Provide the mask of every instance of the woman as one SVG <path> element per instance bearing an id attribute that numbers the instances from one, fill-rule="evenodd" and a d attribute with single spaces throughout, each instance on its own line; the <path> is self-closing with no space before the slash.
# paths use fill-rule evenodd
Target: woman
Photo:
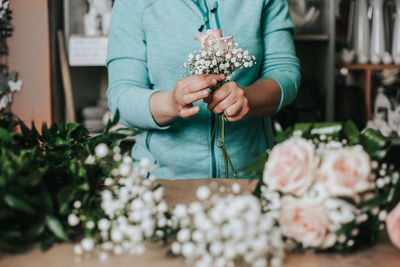
<path id="1" fill-rule="evenodd" d="M 225 171 L 223 157 L 216 140 L 211 140 L 215 114 L 224 113 L 229 121 L 226 126 L 225 143 L 234 166 L 239 173 L 255 160 L 255 153 L 262 153 L 273 144 L 272 128 L 269 116 L 293 101 L 297 93 L 300 78 L 299 69 L 299 62 L 295 54 L 292 37 L 294 27 L 288 13 L 288 4 L 285 0 L 117 0 L 114 5 L 110 33 L 107 67 L 109 71 L 109 86 L 108 95 L 110 108 L 114 113 L 119 110 L 121 123 L 127 126 L 141 129 L 142 133 L 138 135 L 132 153 L 134 159 L 148 158 L 156 164 L 155 177 L 162 179 L 175 179 L 223 177 Z M 238 71 L 233 77 L 233 81 L 225 84 L 210 95 L 208 88 L 225 79 L 223 75 L 210 75 L 194 76 L 183 78 L 181 67 L 191 52 L 200 49 L 200 44 L 193 39 L 196 35 L 209 29 L 217 29 L 221 27 L 225 36 L 232 35 L 242 48 L 255 55 L 257 64 L 251 68 Z"/>

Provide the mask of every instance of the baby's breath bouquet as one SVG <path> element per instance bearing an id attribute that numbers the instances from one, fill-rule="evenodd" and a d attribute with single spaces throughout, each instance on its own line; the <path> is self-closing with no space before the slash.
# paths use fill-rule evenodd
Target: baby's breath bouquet
<path id="1" fill-rule="evenodd" d="M 222 29 L 217 30 L 210 30 L 196 36 L 195 40 L 199 41 L 202 45 L 202 49 L 189 54 L 188 59 L 184 64 L 185 73 L 190 76 L 192 75 L 213 74 L 223 74 L 227 77 L 224 81 L 213 88 L 210 88 L 212 92 L 216 91 L 221 85 L 231 80 L 237 69 L 248 68 L 252 67 L 255 63 L 255 57 L 250 55 L 249 51 L 241 48 L 234 41 L 233 36 L 226 37 L 222 37 Z M 222 150 L 225 164 L 225 174 L 228 179 L 228 164 L 229 164 L 235 177 L 237 176 L 224 143 L 225 127 L 225 123 L 227 120 L 224 114 L 218 114 L 218 118 L 215 122 L 212 138 L 214 140 L 216 129 L 220 124 L 220 137 L 218 138 L 219 146 Z"/>

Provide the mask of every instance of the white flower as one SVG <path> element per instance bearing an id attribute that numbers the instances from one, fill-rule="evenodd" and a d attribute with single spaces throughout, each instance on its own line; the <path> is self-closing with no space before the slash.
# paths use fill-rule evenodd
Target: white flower
<path id="1" fill-rule="evenodd" d="M 117 229 L 113 229 L 111 232 L 111 237 L 112 241 L 117 242 L 115 243 L 119 243 L 123 240 L 123 236 L 121 232 Z"/>
<path id="2" fill-rule="evenodd" d="M 174 211 L 174 215 L 178 218 L 182 218 L 187 215 L 187 210 L 186 206 L 182 204 L 178 204 L 175 208 Z"/>
<path id="3" fill-rule="evenodd" d="M 163 213 L 167 211 L 168 209 L 168 207 L 165 202 L 160 202 L 162 203 L 159 203 L 157 207 L 157 210 L 159 213 Z"/>
<path id="4" fill-rule="evenodd" d="M 74 214 L 70 214 L 68 217 L 68 224 L 73 227 L 74 226 L 78 225 L 80 221 L 78 217 Z"/>
<path id="5" fill-rule="evenodd" d="M 240 193 L 240 185 L 238 183 L 234 183 L 232 186 L 232 189 L 233 193 L 237 194 Z"/>
<path id="6" fill-rule="evenodd" d="M 173 254 L 178 255 L 181 253 L 181 247 L 180 243 L 176 242 L 174 242 L 171 246 L 171 250 Z"/>
<path id="7" fill-rule="evenodd" d="M 350 222 L 354 220 L 355 218 L 355 214 L 357 210 L 354 206 L 343 200 L 337 199 L 331 199 L 333 198 L 325 200 L 324 204 L 328 211 L 328 215 L 331 221 L 337 224 L 345 224 Z"/>
<path id="8" fill-rule="evenodd" d="M 155 191 L 154 191 L 153 195 L 154 199 L 156 202 L 160 202 L 162 200 L 163 196 L 163 188 L 161 187 L 159 188 Z"/>
<path id="9" fill-rule="evenodd" d="M 83 250 L 81 246 L 78 244 L 74 246 L 74 253 L 79 256 L 80 255 L 84 254 L 83 253 Z"/>
<path id="10" fill-rule="evenodd" d="M 118 246 L 114 246 L 113 251 L 116 255 L 121 255 L 123 252 L 123 248 L 121 246 L 117 245 Z"/>
<path id="11" fill-rule="evenodd" d="M 90 238 L 86 238 L 81 241 L 81 245 L 83 249 L 83 250 L 87 251 L 91 251 L 94 247 L 94 240 Z"/>
<path id="12" fill-rule="evenodd" d="M 140 167 L 147 169 L 151 166 L 151 161 L 147 158 L 142 158 L 140 161 Z"/>
<path id="13" fill-rule="evenodd" d="M 114 154 L 113 159 L 113 160 L 117 162 L 121 160 L 122 158 L 123 157 L 119 154 Z"/>
<path id="14" fill-rule="evenodd" d="M 132 167 L 131 164 L 128 164 L 124 163 L 120 165 L 119 169 L 119 173 L 123 176 L 128 176 L 130 172 Z"/>
<path id="15" fill-rule="evenodd" d="M 92 221 L 88 221 L 86 224 L 86 228 L 89 229 L 93 229 L 95 227 L 95 223 Z"/>
<path id="16" fill-rule="evenodd" d="M 202 186 L 198 188 L 196 192 L 196 195 L 198 199 L 203 201 L 204 200 L 208 199 L 211 193 L 210 189 L 206 186 Z"/>
<path id="17" fill-rule="evenodd" d="M 189 242 L 188 243 L 184 243 L 182 247 L 182 255 L 185 257 L 189 258 L 193 257 L 195 253 L 195 249 L 196 249 L 193 243 Z"/>
<path id="18" fill-rule="evenodd" d="M 190 239 L 190 233 L 189 229 L 185 229 L 185 228 L 179 231 L 177 235 L 177 239 L 178 241 L 183 243 L 189 241 Z"/>
<path id="19" fill-rule="evenodd" d="M 107 231 L 110 227 L 111 225 L 110 221 L 104 218 L 100 219 L 98 222 L 98 226 L 99 230 L 103 231 Z"/>
<path id="20" fill-rule="evenodd" d="M 105 144 L 102 143 L 98 144 L 95 148 L 95 155 L 100 158 L 103 158 L 107 156 L 109 152 L 109 149 L 107 145 Z"/>
<path id="21" fill-rule="evenodd" d="M 100 252 L 99 257 L 100 261 L 104 261 L 103 262 L 107 260 L 109 258 L 109 254 L 105 252 Z"/>
<path id="22" fill-rule="evenodd" d="M 106 186 L 110 186 L 113 185 L 114 181 L 112 178 L 106 178 L 104 182 L 105 187 Z"/>
<path id="23" fill-rule="evenodd" d="M 89 155 L 85 161 L 85 163 L 89 165 L 93 165 L 94 164 L 96 160 L 94 156 L 93 155 Z"/>

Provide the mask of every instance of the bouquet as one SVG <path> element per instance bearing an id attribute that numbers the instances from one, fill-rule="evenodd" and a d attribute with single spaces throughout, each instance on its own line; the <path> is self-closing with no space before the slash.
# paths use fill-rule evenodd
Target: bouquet
<path id="1" fill-rule="evenodd" d="M 177 241 L 171 245 L 171 251 L 173 255 L 181 255 L 186 259 L 190 266 L 234 266 L 236 261 L 241 260 L 248 265 L 257 267 L 268 266 L 279 267 L 284 257 L 285 246 L 280 228 L 277 223 L 277 213 L 273 211 L 267 213 L 262 210 L 259 199 L 249 194 L 240 194 L 240 186 L 236 183 L 229 187 L 220 187 L 215 183 L 211 183 L 210 186 L 203 186 L 198 188 L 197 195 L 199 202 L 194 202 L 189 205 L 178 204 L 175 208 L 173 214 L 173 218 L 177 223 L 179 230 L 177 234 Z"/>
<path id="2" fill-rule="evenodd" d="M 216 90 L 223 84 L 231 80 L 237 69 L 248 68 L 252 67 L 255 63 L 255 57 L 250 55 L 249 51 L 238 47 L 238 44 L 234 42 L 233 36 L 226 37 L 222 37 L 222 29 L 217 30 L 210 30 L 195 37 L 195 40 L 199 41 L 202 45 L 202 49 L 189 54 L 188 61 L 184 63 L 184 67 L 186 75 L 217 74 L 223 74 L 227 77 L 225 81 L 211 89 L 212 93 Z M 236 172 L 230 158 L 224 142 L 226 117 L 222 114 L 218 114 L 218 118 L 215 122 L 213 133 L 211 139 L 214 140 L 217 127 L 220 126 L 219 148 L 221 148 L 225 165 L 225 175 L 228 179 L 228 163 L 235 177 L 237 176 Z"/>
<path id="3" fill-rule="evenodd" d="M 107 260 L 110 255 L 131 254 L 141 254 L 145 252 L 145 245 L 149 241 L 165 240 L 172 232 L 171 227 L 172 223 L 168 211 L 168 207 L 163 198 L 163 188 L 154 182 L 154 178 L 150 173 L 154 168 L 148 159 L 143 159 L 134 166 L 132 158 L 127 155 L 121 155 L 119 147 L 110 150 L 104 143 L 96 146 L 95 155 L 90 155 L 86 160 L 86 164 L 103 165 L 112 165 L 112 170 L 108 173 L 109 177 L 105 178 L 103 188 L 99 193 L 100 206 L 91 208 L 89 204 L 82 205 L 85 200 L 78 199 L 73 202 L 74 209 L 68 217 L 68 222 L 71 227 L 82 227 L 85 232 L 85 238 L 73 247 L 75 254 L 80 257 L 88 257 L 93 254 L 97 255 L 101 261 Z"/>
<path id="4" fill-rule="evenodd" d="M 303 249 L 330 250 L 342 251 L 373 243 L 380 232 L 385 229 L 385 223 L 389 212 L 400 200 L 400 184 L 399 173 L 393 166 L 386 163 L 384 159 L 389 147 L 389 141 L 373 130 L 367 129 L 359 133 L 352 121 L 345 124 L 300 124 L 285 132 L 278 130 L 277 137 L 282 140 L 269 152 L 262 179 L 255 193 L 259 196 L 267 209 L 271 206 L 279 206 L 279 224 L 285 237 Z M 392 224 L 389 228 L 396 229 L 400 224 L 396 219 L 391 219 Z M 398 231 L 392 230 L 395 241 L 400 241 Z M 399 212 L 394 210 L 390 217 L 400 218 Z"/>

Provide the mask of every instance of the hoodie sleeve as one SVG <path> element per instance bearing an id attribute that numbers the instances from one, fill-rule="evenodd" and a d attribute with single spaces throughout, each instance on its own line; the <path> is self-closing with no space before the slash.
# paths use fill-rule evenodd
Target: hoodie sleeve
<path id="1" fill-rule="evenodd" d="M 290 103 L 296 98 L 301 77 L 300 72 L 300 65 L 299 60 L 296 56 L 293 41 L 294 26 L 289 15 L 289 8 L 286 0 L 265 0 L 261 24 L 261 33 L 264 46 L 264 53 L 261 70 L 261 79 L 271 79 L 275 81 L 280 85 L 282 93 L 280 103 L 276 111 L 277 112 Z"/>
<path id="2" fill-rule="evenodd" d="M 146 37 L 142 25 L 141 19 L 144 9 L 141 5 L 142 1 L 128 0 L 119 0 L 114 3 L 110 31 L 108 49 L 108 57 L 106 65 L 108 69 L 109 83 L 109 87 L 107 92 L 109 108 L 114 115 L 118 108 L 120 115 L 120 123 L 129 127 L 133 127 L 145 130 L 160 130 L 167 129 L 169 126 L 162 127 L 157 124 L 152 116 L 149 105 L 149 101 L 152 94 L 158 91 L 151 90 L 151 86 L 148 75 L 146 52 Z"/>

